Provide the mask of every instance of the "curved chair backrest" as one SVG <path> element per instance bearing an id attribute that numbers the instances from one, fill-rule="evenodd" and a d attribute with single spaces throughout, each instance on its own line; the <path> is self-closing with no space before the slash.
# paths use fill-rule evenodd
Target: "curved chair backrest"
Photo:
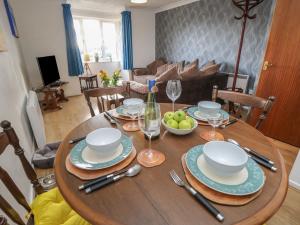
<path id="1" fill-rule="evenodd" d="M 18 157 L 21 163 L 27 177 L 31 182 L 37 194 L 43 193 L 44 191 L 41 185 L 38 180 L 35 172 L 26 158 L 24 154 L 24 151 L 19 144 L 19 140 L 14 130 L 11 126 L 10 122 L 6 121 L 1 121 L 1 126 L 4 132 L 0 132 L 0 156 L 4 151 L 9 150 L 8 146 L 10 145 L 13 147 L 15 155 Z M 0 176 L 1 180 L 4 184 L 8 190 L 13 196 L 17 202 L 21 205 L 29 212 L 31 210 L 27 202 L 25 197 L 17 186 L 13 180 L 5 170 L 0 166 Z M 25 225 L 25 224 L 15 209 L 6 201 L 2 195 L 0 195 L 0 208 L 16 223 L 20 225 Z M 15 161 L 15 158 L 11 157 L 12 165 Z"/>
<path id="2" fill-rule="evenodd" d="M 5 217 L 1 215 L 0 218 L 0 225 L 8 225 L 7 222 L 6 218 Z"/>
<path id="3" fill-rule="evenodd" d="M 110 104 L 115 104 L 116 107 L 120 105 L 123 98 L 124 93 L 127 95 L 129 95 L 128 83 L 126 87 L 122 86 L 112 87 L 104 87 L 86 90 L 84 92 L 85 97 L 92 117 L 95 116 L 95 112 L 92 105 L 91 100 L 92 97 L 96 98 L 98 107 L 99 113 L 101 113 L 105 111 L 105 107 L 104 106 L 105 100 L 109 103 L 107 106 L 108 109 L 110 109 Z"/>
<path id="4" fill-rule="evenodd" d="M 272 105 L 276 98 L 273 96 L 268 97 L 268 99 L 266 99 L 259 97 L 242 93 L 232 91 L 222 90 L 218 90 L 218 86 L 214 86 L 213 88 L 212 99 L 214 102 L 218 98 L 229 101 L 230 102 L 237 103 L 243 105 L 261 109 L 262 111 L 255 126 L 255 128 L 259 128 L 263 120 L 267 119 L 267 115 L 271 109 Z"/>

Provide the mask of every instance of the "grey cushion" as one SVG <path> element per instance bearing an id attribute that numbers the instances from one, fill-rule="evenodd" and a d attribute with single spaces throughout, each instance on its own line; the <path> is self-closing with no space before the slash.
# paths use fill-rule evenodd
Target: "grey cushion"
<path id="1" fill-rule="evenodd" d="M 34 153 L 32 158 L 32 162 L 36 167 L 45 169 L 49 168 L 53 168 L 54 161 L 56 154 L 56 152 L 61 142 L 54 142 L 56 143 L 51 143 L 44 146 L 44 148 L 40 149 L 39 149 Z"/>

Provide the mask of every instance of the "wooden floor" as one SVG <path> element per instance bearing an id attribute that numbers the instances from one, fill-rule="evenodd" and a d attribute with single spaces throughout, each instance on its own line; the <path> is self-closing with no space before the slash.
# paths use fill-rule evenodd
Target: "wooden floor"
<path id="1" fill-rule="evenodd" d="M 47 141 L 48 143 L 61 140 L 74 128 L 79 124 L 84 121 L 90 118 L 90 113 L 87 105 L 83 96 L 71 97 L 68 102 L 62 103 L 63 109 L 61 110 L 49 112 L 44 112 L 44 118 L 46 133 Z M 300 225 L 300 192 L 289 188 L 288 192 L 287 197 L 283 205 L 274 217 L 270 219 L 267 223 L 267 225 Z M 274 142 L 275 146 L 279 148 L 285 160 L 288 173 L 289 174 L 292 166 L 299 150 L 299 148 L 271 139 Z M 41 176 L 49 173 L 53 171 L 49 170 L 38 170 L 38 175 Z"/>

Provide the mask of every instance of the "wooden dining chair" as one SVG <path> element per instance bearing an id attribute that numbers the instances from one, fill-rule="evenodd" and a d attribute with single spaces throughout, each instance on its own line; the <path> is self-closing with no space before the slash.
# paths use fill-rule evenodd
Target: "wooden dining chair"
<path id="1" fill-rule="evenodd" d="M 112 105 L 116 106 L 115 107 L 115 108 L 121 105 L 124 99 L 130 96 L 130 87 L 127 86 L 131 83 L 127 82 L 126 86 L 108 87 L 102 87 L 94 89 L 86 90 L 84 91 L 84 95 L 86 99 L 90 112 L 92 117 L 95 116 L 95 112 L 91 101 L 91 98 L 96 98 L 99 113 L 101 113 L 107 110 L 110 110 Z"/>
<path id="2" fill-rule="evenodd" d="M 0 225 L 9 225 L 7 223 L 7 219 L 3 216 L 1 214 L 0 219 Z"/>
<path id="3" fill-rule="evenodd" d="M 57 188 L 53 189 L 46 193 L 38 180 L 36 173 L 24 155 L 24 149 L 19 145 L 19 140 L 14 130 L 11 126 L 10 122 L 6 121 L 2 121 L 1 126 L 4 132 L 0 132 L 0 155 L 6 151 L 10 151 L 12 149 L 7 146 L 12 146 L 15 154 L 19 159 L 25 172 L 26 176 L 32 184 L 36 194 L 37 194 L 37 198 L 33 202 L 31 206 L 27 202 L 25 197 L 13 180 L 2 166 L 0 166 L 0 175 L 1 181 L 14 198 L 30 215 L 28 221 L 25 223 L 20 215 L 4 197 L 0 193 L 0 208 L 12 221 L 19 225 L 34 225 L 34 215 L 38 215 L 39 223 L 43 224 L 42 219 L 53 221 L 53 224 L 64 224 L 56 221 L 68 221 L 71 216 L 76 216 L 75 220 L 79 221 L 81 225 L 89 225 L 73 211 L 64 201 Z M 57 213 L 57 210 L 61 210 L 61 208 L 57 206 L 59 202 L 67 214 Z M 11 163 L 15 164 L 15 157 L 10 157 Z M 2 223 L 7 224 L 5 219 L 3 216 Z M 61 218 L 63 214 L 65 218 Z"/>
<path id="4" fill-rule="evenodd" d="M 260 114 L 255 126 L 256 129 L 258 129 L 263 121 L 266 119 L 268 114 L 271 109 L 272 105 L 276 98 L 273 96 L 268 97 L 268 99 L 266 99 L 252 95 L 244 94 L 245 93 L 236 92 L 225 90 L 218 90 L 218 86 L 215 85 L 213 88 L 212 99 L 215 102 L 218 98 L 238 105 L 237 109 L 233 110 L 229 110 L 231 111 L 229 113 L 234 115 L 235 116 L 240 116 L 240 111 L 242 106 L 249 106 L 255 108 L 257 108 L 261 110 L 261 114 Z"/>

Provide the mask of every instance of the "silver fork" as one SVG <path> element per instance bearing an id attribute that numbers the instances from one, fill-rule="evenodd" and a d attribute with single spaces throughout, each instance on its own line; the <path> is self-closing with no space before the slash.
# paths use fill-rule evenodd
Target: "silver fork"
<path id="1" fill-rule="evenodd" d="M 221 222 L 224 220 L 224 216 L 206 199 L 203 195 L 198 192 L 193 188 L 182 180 L 176 173 L 174 170 L 172 170 L 169 172 L 171 177 L 176 184 L 181 187 L 184 187 L 189 193 L 195 197 L 197 201 L 203 205 L 216 219 Z"/>

